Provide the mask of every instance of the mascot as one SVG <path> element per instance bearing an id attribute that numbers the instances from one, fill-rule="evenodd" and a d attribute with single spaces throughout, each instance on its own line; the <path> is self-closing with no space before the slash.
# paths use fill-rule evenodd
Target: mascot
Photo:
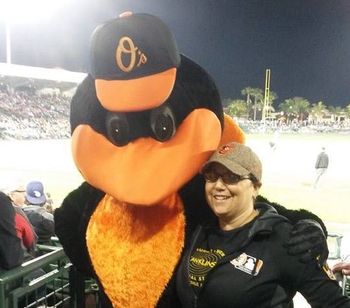
<path id="1" fill-rule="evenodd" d="M 94 31 L 91 42 L 91 71 L 78 88 L 71 102 L 71 116 L 72 150 L 75 164 L 86 181 L 77 189 L 69 194 L 55 213 L 56 232 L 67 254 L 78 270 L 95 278 L 99 284 L 104 307 L 177 307 L 173 275 L 185 244 L 194 228 L 203 219 L 210 219 L 211 213 L 204 198 L 204 181 L 199 173 L 202 165 L 219 145 L 232 141 L 244 143 L 244 134 L 229 117 L 224 116 L 218 91 L 213 81 L 204 69 L 187 57 L 179 53 L 174 38 L 164 23 L 152 15 L 126 13 L 100 26 Z M 295 233 L 291 239 L 291 250 L 306 259 L 318 257 L 325 249 L 324 236 L 315 216 L 305 211 L 289 211 L 278 205 L 274 204 L 279 212 L 289 218 L 296 226 Z M 297 221 L 310 219 L 301 223 Z"/>

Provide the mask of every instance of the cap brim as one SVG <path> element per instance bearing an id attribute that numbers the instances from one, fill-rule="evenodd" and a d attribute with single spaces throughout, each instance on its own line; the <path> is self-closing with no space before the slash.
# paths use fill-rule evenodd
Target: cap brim
<path id="1" fill-rule="evenodd" d="M 245 176 L 250 174 L 250 172 L 249 171 L 233 161 L 227 160 L 223 158 L 219 159 L 214 159 L 210 160 L 203 165 L 201 170 L 201 174 L 211 163 L 217 163 L 222 165 L 232 172 L 232 173 L 236 174 L 240 176 Z"/>
<path id="2" fill-rule="evenodd" d="M 97 96 L 103 107 L 110 111 L 121 112 L 137 111 L 151 109 L 160 106 L 170 95 L 173 89 L 175 83 L 177 68 L 172 68 L 160 73 L 134 79 L 126 80 L 114 80 L 96 79 L 95 82 Z"/>
<path id="3" fill-rule="evenodd" d="M 27 201 L 31 204 L 36 205 L 44 204 L 46 202 L 46 198 L 45 195 L 40 196 L 42 197 L 35 198 L 30 196 L 26 196 Z"/>

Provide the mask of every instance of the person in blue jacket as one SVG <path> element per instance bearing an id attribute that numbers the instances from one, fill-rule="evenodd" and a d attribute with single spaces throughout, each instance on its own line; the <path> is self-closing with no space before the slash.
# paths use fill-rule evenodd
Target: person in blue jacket
<path id="1" fill-rule="evenodd" d="M 288 307 L 297 291 L 303 295 L 312 307 L 350 307 L 350 299 L 342 295 L 342 291 L 327 265 L 320 266 L 316 260 L 306 263 L 301 263 L 296 256 L 290 256 L 284 246 L 289 237 L 292 226 L 288 219 L 278 214 L 272 206 L 264 203 L 255 202 L 261 186 L 262 172 L 262 165 L 257 155 L 247 146 L 233 142 L 218 149 L 202 168 L 202 173 L 206 181 L 205 186 L 206 199 L 217 220 L 198 226 L 192 238 L 186 245 L 184 255 L 177 271 L 176 280 L 177 294 L 182 307 L 223 307 Z"/>

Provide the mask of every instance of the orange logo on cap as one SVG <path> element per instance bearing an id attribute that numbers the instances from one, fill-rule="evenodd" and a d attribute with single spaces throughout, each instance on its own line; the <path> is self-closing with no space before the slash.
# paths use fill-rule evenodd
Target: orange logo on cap
<path id="1" fill-rule="evenodd" d="M 120 39 L 118 45 L 116 52 L 116 58 L 117 64 L 120 69 L 125 72 L 129 72 L 133 70 L 135 67 L 139 67 L 141 64 L 145 64 L 147 62 L 147 58 L 145 54 L 137 47 L 135 45 L 131 38 L 125 36 Z M 123 55 L 128 55 L 129 59 L 129 63 L 125 65 L 123 61 Z"/>
<path id="2" fill-rule="evenodd" d="M 223 155 L 225 154 L 233 148 L 233 146 L 231 145 L 224 145 L 218 152 L 218 153 Z"/>

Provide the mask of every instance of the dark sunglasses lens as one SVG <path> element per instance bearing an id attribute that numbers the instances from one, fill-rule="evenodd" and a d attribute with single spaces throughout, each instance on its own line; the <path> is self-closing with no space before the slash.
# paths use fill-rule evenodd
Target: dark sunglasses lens
<path id="1" fill-rule="evenodd" d="M 224 183 L 227 184 L 234 184 L 239 182 L 243 178 L 238 175 L 231 173 L 218 174 L 218 173 L 208 170 L 210 171 L 205 172 L 204 175 L 205 179 L 210 182 L 216 182 L 220 177 Z"/>
<path id="2" fill-rule="evenodd" d="M 218 180 L 219 176 L 219 175 L 214 172 L 210 170 L 208 170 L 208 171 L 204 173 L 204 178 L 208 181 L 210 182 L 214 182 Z"/>
<path id="3" fill-rule="evenodd" d="M 238 175 L 231 173 L 225 173 L 225 174 L 221 176 L 224 183 L 228 184 L 232 184 L 237 183 L 241 180 L 241 177 Z"/>

